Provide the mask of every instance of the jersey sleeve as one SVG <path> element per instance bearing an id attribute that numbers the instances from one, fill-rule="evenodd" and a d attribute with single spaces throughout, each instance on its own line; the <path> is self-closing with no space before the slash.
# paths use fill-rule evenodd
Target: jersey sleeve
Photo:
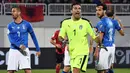
<path id="1" fill-rule="evenodd" d="M 99 32 L 100 31 L 100 27 L 101 21 L 100 23 L 99 21 L 95 27 L 97 31 L 95 32 Z"/>
<path id="2" fill-rule="evenodd" d="M 100 32 L 103 32 L 104 34 L 105 30 L 105 26 L 106 25 L 102 24 L 100 26 Z"/>
<path id="3" fill-rule="evenodd" d="M 97 30 L 98 31 L 99 24 L 97 22 L 97 25 L 95 27 Z"/>
<path id="4" fill-rule="evenodd" d="M 29 33 L 32 33 L 33 32 L 33 28 L 31 24 L 32 23 L 28 23 L 27 27 L 29 28 L 27 29 Z"/>
<path id="5" fill-rule="evenodd" d="M 121 28 L 117 20 L 116 19 L 114 23 L 115 25 L 115 29 L 119 31 L 120 29 L 121 31 Z"/>
<path id="6" fill-rule="evenodd" d="M 12 29 L 10 24 L 8 24 L 7 28 L 7 32 L 8 38 L 11 44 L 19 48 L 21 43 L 16 40 L 20 40 L 16 38 L 15 37 L 12 33 Z"/>
<path id="7" fill-rule="evenodd" d="M 87 34 L 88 32 L 90 36 L 94 39 L 96 38 L 96 36 L 93 29 L 92 30 L 92 26 L 91 23 L 87 22 Z"/>
<path id="8" fill-rule="evenodd" d="M 66 34 L 66 25 L 64 21 L 61 23 L 62 26 L 60 30 L 59 36 L 62 36 L 60 37 L 65 38 Z"/>
<path id="9" fill-rule="evenodd" d="M 38 51 L 39 53 L 40 49 L 36 36 L 30 23 L 29 23 L 27 27 L 29 28 L 27 29 L 30 34 L 33 41 L 36 47 L 36 51 Z"/>
<path id="10" fill-rule="evenodd" d="M 57 36 L 56 32 L 57 34 L 57 31 L 56 31 L 51 38 L 53 40 L 55 40 Z"/>

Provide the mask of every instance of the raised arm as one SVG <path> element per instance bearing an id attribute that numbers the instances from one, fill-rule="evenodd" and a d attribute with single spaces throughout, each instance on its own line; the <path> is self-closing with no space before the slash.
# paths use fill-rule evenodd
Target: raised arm
<path id="1" fill-rule="evenodd" d="M 119 22 L 116 22 L 116 28 L 122 37 L 123 36 L 125 35 L 124 32 L 124 28 L 123 24 L 122 24 L 120 19 L 116 16 L 116 20 Z"/>

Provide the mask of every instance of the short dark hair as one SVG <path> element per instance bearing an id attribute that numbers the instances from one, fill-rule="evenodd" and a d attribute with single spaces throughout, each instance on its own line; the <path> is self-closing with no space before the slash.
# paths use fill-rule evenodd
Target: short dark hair
<path id="1" fill-rule="evenodd" d="M 73 2 L 71 6 L 71 9 L 73 9 L 73 6 L 76 5 L 80 5 L 81 7 L 81 4 L 77 2 Z"/>
<path id="2" fill-rule="evenodd" d="M 107 10 L 107 8 L 106 4 L 100 3 L 99 4 L 98 3 L 96 7 L 101 6 L 103 7 L 103 10 Z"/>
<path id="3" fill-rule="evenodd" d="M 60 29 L 62 26 L 62 22 L 64 21 L 61 21 L 60 24 Z"/>
<path id="4" fill-rule="evenodd" d="M 21 12 L 21 10 L 19 6 L 13 6 L 12 9 L 15 8 L 19 11 Z"/>
<path id="5" fill-rule="evenodd" d="M 106 14 L 109 18 L 110 17 L 114 16 L 114 11 L 112 10 L 108 10 L 107 12 L 106 10 Z"/>

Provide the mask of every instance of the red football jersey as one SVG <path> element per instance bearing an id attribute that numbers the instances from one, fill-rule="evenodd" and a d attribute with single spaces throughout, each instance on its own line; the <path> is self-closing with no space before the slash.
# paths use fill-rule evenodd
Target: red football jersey
<path id="1" fill-rule="evenodd" d="M 62 47 L 62 41 L 61 43 L 58 39 L 58 37 L 60 30 L 59 30 L 55 31 L 55 32 L 52 37 L 51 39 L 56 41 L 56 44 L 60 44 Z M 62 49 L 56 49 L 56 52 L 59 54 L 63 54 L 65 50 L 65 47 L 60 48 Z"/>

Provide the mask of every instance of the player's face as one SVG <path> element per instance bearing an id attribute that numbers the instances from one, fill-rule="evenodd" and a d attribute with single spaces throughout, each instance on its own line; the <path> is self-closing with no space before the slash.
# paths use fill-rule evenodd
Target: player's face
<path id="1" fill-rule="evenodd" d="M 79 5 L 74 5 L 71 11 L 72 15 L 75 19 L 79 19 L 81 15 L 81 6 Z"/>
<path id="2" fill-rule="evenodd" d="M 17 19 L 20 15 L 20 11 L 17 10 L 17 8 L 12 8 L 12 15 L 13 19 Z"/>
<path id="3" fill-rule="evenodd" d="M 97 17 L 101 18 L 105 15 L 104 14 L 103 6 L 100 6 L 96 7 L 96 13 Z"/>

